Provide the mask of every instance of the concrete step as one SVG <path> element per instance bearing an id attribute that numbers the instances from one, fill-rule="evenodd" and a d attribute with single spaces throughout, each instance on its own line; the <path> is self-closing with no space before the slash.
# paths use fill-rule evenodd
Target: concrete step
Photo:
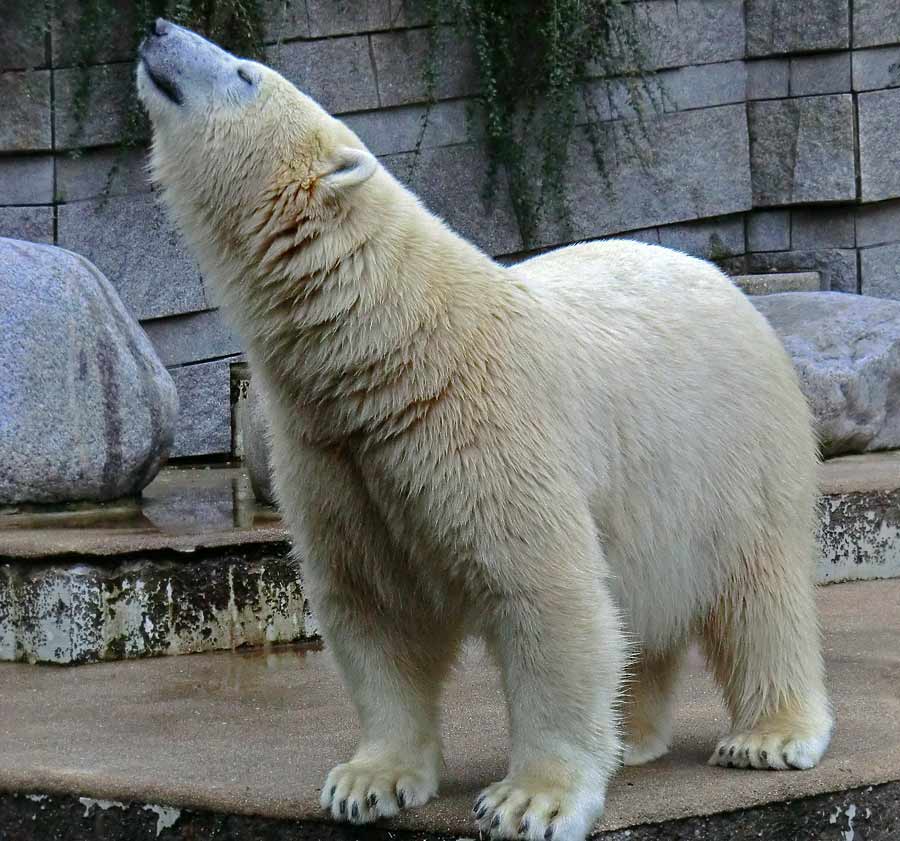
<path id="1" fill-rule="evenodd" d="M 306 647 L 288 646 L 269 650 L 101 663 L 70 670 L 13 663 L 0 663 L 0 828 L 16 839 L 85 838 L 132 841 L 143 838 L 318 839 L 458 839 L 476 836 L 469 809 L 479 788 L 504 775 L 508 745 L 505 710 L 497 674 L 478 649 L 468 651 L 446 693 L 443 729 L 447 762 L 439 800 L 371 830 L 335 828 L 325 821 L 317 805 L 318 790 L 329 768 L 349 755 L 357 737 L 356 719 L 327 653 Z M 613 780 L 598 837 L 613 839 L 787 839 L 859 841 L 900 838 L 900 580 L 824 586 L 818 596 L 823 619 L 829 690 L 835 705 L 837 726 L 832 745 L 818 769 L 806 772 L 764 772 L 707 767 L 704 761 L 727 726 L 724 708 L 699 659 L 692 654 L 679 688 L 672 753 L 648 766 L 621 770 Z"/>
<path id="2" fill-rule="evenodd" d="M 746 295 L 761 295 L 785 292 L 808 291 L 819 291 L 821 287 L 821 278 L 819 272 L 813 271 L 803 272 L 775 273 L 740 275 L 732 275 L 732 280 Z"/>
<path id="3" fill-rule="evenodd" d="M 290 542 L 275 514 L 254 504 L 245 473 L 236 467 L 210 470 L 166 470 L 146 491 L 137 519 L 124 513 L 103 524 L 83 525 L 90 512 L 56 512 L 48 516 L 28 511 L 0 516 L 0 659 L 70 664 L 163 654 L 179 654 L 314 639 L 318 630 L 303 593 L 302 580 L 289 558 Z M 900 576 L 900 451 L 839 458 L 824 463 L 821 468 L 822 508 L 818 576 L 820 583 Z"/>

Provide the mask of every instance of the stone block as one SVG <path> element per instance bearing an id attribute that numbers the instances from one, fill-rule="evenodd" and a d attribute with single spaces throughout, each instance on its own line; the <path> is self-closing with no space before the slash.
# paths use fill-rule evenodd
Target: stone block
<path id="1" fill-rule="evenodd" d="M 36 70 L 25 72 L 0 72 L 0 100 L 3 104 L 3 118 L 0 122 L 0 152 L 21 152 L 50 150 L 52 141 L 50 79 L 50 70 Z"/>
<path id="2" fill-rule="evenodd" d="M 370 55 L 368 39 L 365 35 L 312 41 L 301 41 L 281 44 L 268 48 L 267 57 L 272 66 L 331 113 L 340 113 L 377 108 L 379 104 L 375 74 Z"/>
<path id="3" fill-rule="evenodd" d="M 137 19 L 139 4 L 132 2 L 118 3 L 115 14 L 92 15 L 92 53 L 89 59 L 93 65 L 119 61 L 133 62 L 135 56 L 136 42 L 135 33 L 139 23 Z M 87 11 L 90 16 L 89 5 L 96 5 L 96 0 L 67 0 L 55 4 L 51 30 L 52 63 L 54 68 L 72 67 L 80 63 L 79 47 L 82 38 L 80 22 Z"/>
<path id="4" fill-rule="evenodd" d="M 329 0 L 307 0 L 310 35 L 314 38 L 344 34 L 360 34 L 393 28 L 390 0 Z"/>
<path id="5" fill-rule="evenodd" d="M 752 100 L 786 98 L 789 94 L 790 78 L 790 64 L 788 59 L 773 58 L 747 62 L 747 99 Z"/>
<path id="6" fill-rule="evenodd" d="M 852 200 L 856 198 L 854 118 L 852 95 L 842 94 L 793 99 L 753 102 L 749 104 L 750 151 L 754 206 Z"/>
<path id="7" fill-rule="evenodd" d="M 115 148 L 85 150 L 77 155 L 59 155 L 56 160 L 56 185 L 57 201 L 69 202 L 95 198 L 118 196 L 134 193 L 149 192 L 151 188 L 146 167 L 148 158 L 146 150 Z"/>
<path id="8" fill-rule="evenodd" d="M 861 249 L 860 254 L 861 290 L 864 295 L 880 298 L 887 298 L 900 301 L 900 243 L 896 243 Z"/>
<path id="9" fill-rule="evenodd" d="M 25 156 L 0 156 L 0 205 L 50 204 L 53 200 L 53 158 L 49 155 L 29 155 Z"/>
<path id="10" fill-rule="evenodd" d="M 270 435 L 265 405 L 265 399 L 251 379 L 247 384 L 246 392 L 242 398 L 239 392 L 235 407 L 236 434 L 240 435 L 242 446 L 242 463 L 246 470 L 255 499 L 265 505 L 277 505 L 269 442 Z"/>
<path id="11" fill-rule="evenodd" d="M 467 112 L 467 101 L 437 101 L 429 111 L 425 106 L 407 106 L 396 108 L 374 110 L 345 116 L 343 120 L 362 140 L 375 155 L 381 156 L 414 150 L 420 141 L 420 148 L 456 145 L 474 139 L 470 137 Z M 423 132 L 423 121 L 427 112 L 427 124 Z M 473 136 L 480 126 L 472 125 Z"/>
<path id="12" fill-rule="evenodd" d="M 756 211 L 747 215 L 746 235 L 747 239 L 747 249 L 752 252 L 789 250 L 791 246 L 791 227 L 790 212 L 785 210 L 772 210 L 768 211 Z"/>
<path id="13" fill-rule="evenodd" d="M 856 229 L 857 245 L 861 247 L 896 242 L 900 242 L 900 200 L 895 200 L 868 205 L 862 205 L 857 208 Z"/>
<path id="14" fill-rule="evenodd" d="M 126 127 L 128 111 L 134 104 L 133 76 L 135 68 L 130 64 L 101 65 L 89 68 L 87 72 L 90 78 L 87 101 L 80 109 L 77 100 L 82 70 L 73 68 L 54 71 L 55 133 L 55 148 L 60 149 L 71 149 L 120 143 Z"/>
<path id="15" fill-rule="evenodd" d="M 658 229 L 660 244 L 700 258 L 716 260 L 741 254 L 745 252 L 744 224 L 742 216 L 738 215 L 724 219 L 702 220 L 694 222 L 663 226 Z"/>
<path id="16" fill-rule="evenodd" d="M 0 659 L 38 663 L 73 664 L 163 655 L 174 655 L 291 642 L 315 636 L 317 629 L 286 542 L 194 552 L 189 563 L 175 551 L 150 557 L 134 554 L 110 564 L 51 564 L 13 563 L 0 566 Z"/>
<path id="17" fill-rule="evenodd" d="M 85 256 L 106 274 L 132 315 L 140 320 L 209 309 L 198 269 L 152 194 L 136 194 L 64 204 L 58 207 L 58 244 Z"/>
<path id="18" fill-rule="evenodd" d="M 54 240 L 54 210 L 52 206 L 26 206 L 20 207 L 0 207 L 0 236 L 28 241 L 52 244 Z"/>
<path id="19" fill-rule="evenodd" d="M 3 5 L 3 20 L 0 29 L 0 70 L 27 70 L 47 66 L 46 35 L 47 22 L 43 4 L 27 2 L 8 2 Z"/>
<path id="20" fill-rule="evenodd" d="M 161 360 L 167 366 L 182 365 L 237 354 L 242 351 L 238 338 L 226 324 L 216 309 L 203 312 L 146 321 L 142 325 Z"/>
<path id="21" fill-rule="evenodd" d="M 853 0 L 853 47 L 867 47 L 900 42 L 900 5 L 894 0 Z"/>
<path id="22" fill-rule="evenodd" d="M 713 64 L 689 66 L 663 73 L 661 81 L 668 100 L 665 106 L 679 110 L 716 106 L 744 101 L 746 97 L 747 83 L 746 64 L 740 61 Z"/>
<path id="23" fill-rule="evenodd" d="M 882 89 L 900 86 L 900 45 L 887 47 L 853 51 L 853 91 L 862 91 Z"/>
<path id="24" fill-rule="evenodd" d="M 849 46 L 849 0 L 809 0 L 803 4 L 793 0 L 746 0 L 747 55 L 754 56 L 845 48 Z"/>
<path id="25" fill-rule="evenodd" d="M 650 68 L 663 68 L 736 60 L 744 58 L 745 36 L 743 5 L 741 0 L 652 0 L 633 4 L 636 27 L 635 31 L 644 46 Z"/>
<path id="26" fill-rule="evenodd" d="M 187 457 L 220 454 L 230 454 L 232 445 L 231 414 L 231 362 L 236 358 L 231 358 L 169 369 L 179 396 L 179 414 L 171 456 L 176 457 Z"/>
<path id="27" fill-rule="evenodd" d="M 272 43 L 288 39 L 305 38 L 309 37 L 309 19 L 306 0 L 260 0 L 260 7 L 262 15 L 264 40 L 268 43 Z"/>
<path id="28" fill-rule="evenodd" d="M 488 165 L 483 149 L 473 144 L 422 150 L 417 159 L 413 152 L 385 157 L 382 161 L 393 174 L 421 197 L 429 209 L 444 219 L 453 229 L 491 254 L 506 254 L 523 249 L 523 244 L 517 222 L 513 213 L 506 182 L 502 174 L 498 174 L 498 184 L 488 202 L 483 195 Z"/>
<path id="29" fill-rule="evenodd" d="M 427 97 L 425 73 L 431 48 L 429 32 L 426 28 L 394 32 L 375 33 L 370 37 L 377 74 L 380 102 L 383 107 L 424 101 Z M 473 95 L 479 90 L 473 46 L 469 39 L 461 40 L 451 28 L 442 28 L 438 33 L 436 78 L 434 95 L 439 100 Z"/>
<path id="30" fill-rule="evenodd" d="M 857 251 L 848 249 L 823 249 L 812 251 L 799 251 L 761 252 L 748 255 L 746 262 L 745 271 L 752 274 L 775 273 L 787 273 L 811 271 L 818 272 L 822 280 L 821 289 L 849 293 L 858 293 Z"/>
<path id="31" fill-rule="evenodd" d="M 859 146 L 861 186 L 861 198 L 865 203 L 889 198 L 900 197 L 900 144 L 898 140 L 898 126 L 900 122 L 900 89 L 863 93 L 858 96 Z"/>
<path id="32" fill-rule="evenodd" d="M 743 104 L 665 114 L 649 122 L 646 137 L 638 140 L 639 147 L 653 151 L 642 161 L 637 159 L 627 135 L 635 129 L 623 121 L 602 125 L 600 142 L 607 176 L 597 171 L 592 156 L 592 147 L 586 132 L 580 130 L 574 137 L 570 160 L 584 163 L 569 169 L 565 189 L 572 211 L 570 228 L 547 222 L 539 233 L 539 245 L 549 245 L 585 238 L 593 238 L 641 228 L 700 219 L 745 211 L 751 207 L 750 181 L 746 113 Z"/>
<path id="33" fill-rule="evenodd" d="M 844 207 L 799 208 L 792 211 L 792 228 L 791 247 L 796 250 L 827 248 L 852 248 L 856 246 L 855 227 L 855 209 Z"/>
<path id="34" fill-rule="evenodd" d="M 794 57 L 790 60 L 791 73 L 790 88 L 790 96 L 804 96 L 821 94 L 850 92 L 851 88 L 851 55 L 849 51 L 837 53 Z"/>

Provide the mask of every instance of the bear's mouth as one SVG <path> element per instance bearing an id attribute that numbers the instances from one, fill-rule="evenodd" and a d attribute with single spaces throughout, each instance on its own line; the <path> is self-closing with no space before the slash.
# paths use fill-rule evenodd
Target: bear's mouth
<path id="1" fill-rule="evenodd" d="M 177 85 L 170 80 L 154 72 L 152 68 L 145 58 L 142 57 L 142 61 L 143 67 L 147 75 L 157 89 L 168 99 L 176 105 L 181 105 L 183 102 L 183 98 Z"/>

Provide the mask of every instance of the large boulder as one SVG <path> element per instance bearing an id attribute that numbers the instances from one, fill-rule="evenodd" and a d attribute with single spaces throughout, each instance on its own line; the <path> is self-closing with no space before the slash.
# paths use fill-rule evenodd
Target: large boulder
<path id="1" fill-rule="evenodd" d="M 242 431 L 243 451 L 243 461 L 255 497 L 258 501 L 268 505 L 276 505 L 270 453 L 268 422 L 265 413 L 264 398 L 251 379 L 248 385 L 246 397 L 238 403 L 240 416 L 238 420 Z"/>
<path id="2" fill-rule="evenodd" d="M 802 388 L 813 410 L 823 455 L 828 456 L 896 448 L 900 447 L 900 302 L 838 292 L 792 292 L 753 298 L 753 303 L 774 327 L 792 358 L 799 375 Z"/>
<path id="3" fill-rule="evenodd" d="M 81 256 L 52 246 L 0 238 L 0 491 L 0 505 L 24 502 L 53 503 L 82 500 L 101 501 L 136 494 L 154 477 L 166 459 L 174 436 L 177 407 L 175 385 L 139 325 L 127 312 L 110 283 L 97 268 Z"/>

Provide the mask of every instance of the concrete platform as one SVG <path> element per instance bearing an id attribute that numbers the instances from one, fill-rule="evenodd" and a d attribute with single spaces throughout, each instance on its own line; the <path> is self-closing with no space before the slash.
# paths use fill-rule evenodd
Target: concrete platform
<path id="1" fill-rule="evenodd" d="M 101 801 L 150 805 L 156 810 L 143 816 L 154 825 L 162 807 L 177 809 L 172 830 L 201 814 L 244 816 L 228 838 L 366 838 L 357 828 L 337 835 L 319 825 L 318 790 L 329 767 L 349 756 L 357 734 L 352 710 L 326 652 L 288 647 L 243 653 L 222 653 L 89 665 L 74 670 L 9 663 L 0 664 L 0 791 L 32 795 L 32 800 L 4 798 L 0 814 L 33 813 L 29 826 L 82 797 L 87 811 L 105 808 Z M 826 586 L 818 593 L 825 629 L 829 687 L 836 706 L 837 728 L 832 747 L 819 769 L 807 772 L 765 772 L 710 768 L 703 763 L 727 722 L 716 692 L 695 657 L 682 681 L 672 754 L 648 766 L 623 770 L 612 783 L 607 812 L 597 830 L 611 831 L 739 810 L 764 809 L 810 797 L 784 813 L 821 822 L 821 834 L 783 834 L 786 825 L 766 838 L 841 838 L 854 819 L 860 827 L 876 806 L 865 798 L 880 796 L 891 833 L 900 821 L 900 689 L 900 580 Z M 496 676 L 478 652 L 469 652 L 446 695 L 445 731 L 447 766 L 440 799 L 386 826 L 388 832 L 367 837 L 390 838 L 400 829 L 415 833 L 409 838 L 470 837 L 475 833 L 469 811 L 478 788 L 503 775 L 507 742 L 503 701 Z M 759 825 L 747 819 L 722 818 L 753 833 L 718 830 L 648 834 L 635 832 L 631 838 L 756 838 Z M 290 834 L 262 833 L 262 818 L 301 821 Z M 857 835 L 857 839 L 896 838 L 893 834 Z M 211 837 L 177 833 L 159 837 Z"/>

